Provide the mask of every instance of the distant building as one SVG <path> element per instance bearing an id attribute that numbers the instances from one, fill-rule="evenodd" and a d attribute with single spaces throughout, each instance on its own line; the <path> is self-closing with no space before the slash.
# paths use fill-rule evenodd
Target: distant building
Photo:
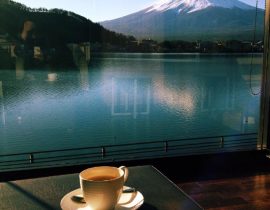
<path id="1" fill-rule="evenodd" d="M 225 45 L 228 50 L 232 52 L 237 52 L 241 51 L 243 45 L 241 41 L 235 40 L 230 40 L 226 42 L 226 45 Z"/>
<path id="2" fill-rule="evenodd" d="M 140 41 L 139 45 L 141 50 L 144 51 L 149 51 L 153 52 L 151 51 L 156 51 L 156 50 L 158 46 L 158 45 L 157 41 L 155 41 L 151 39 L 144 39 Z"/>
<path id="3" fill-rule="evenodd" d="M 6 50 L 10 51 L 11 46 L 11 42 L 8 41 L 7 36 L 9 35 L 0 35 L 0 49 L 2 50 Z"/>
<path id="4" fill-rule="evenodd" d="M 140 44 L 146 46 L 152 47 L 156 47 L 158 43 L 156 43 L 158 42 L 151 39 L 144 39 L 142 40 L 141 40 Z"/>
<path id="5" fill-rule="evenodd" d="M 15 52 L 14 54 L 14 49 L 15 45 L 14 47 L 13 41 L 9 40 L 8 38 L 8 34 L 0 34 L 0 51 L 3 51 L 8 53 L 8 55 L 9 53 L 11 57 L 16 57 Z"/>

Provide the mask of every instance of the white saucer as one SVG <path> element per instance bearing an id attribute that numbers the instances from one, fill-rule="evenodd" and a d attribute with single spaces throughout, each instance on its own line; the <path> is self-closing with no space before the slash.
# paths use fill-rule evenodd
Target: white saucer
<path id="1" fill-rule="evenodd" d="M 122 193 L 122 194 L 118 203 L 115 208 L 115 210 L 135 210 L 139 208 L 144 202 L 144 198 L 142 194 L 138 191 L 134 192 L 128 193 Z M 64 210 L 89 210 L 90 208 L 84 203 L 80 203 L 76 202 L 71 199 L 72 196 L 75 195 L 81 194 L 81 189 L 79 188 L 67 194 L 63 197 L 60 203 L 61 208 Z M 124 186 L 124 189 L 129 187 Z"/>

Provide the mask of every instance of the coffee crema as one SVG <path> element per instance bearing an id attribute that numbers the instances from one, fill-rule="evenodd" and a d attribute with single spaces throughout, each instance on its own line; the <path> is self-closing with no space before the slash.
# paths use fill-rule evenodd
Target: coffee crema
<path id="1" fill-rule="evenodd" d="M 118 176 L 106 175 L 99 175 L 97 176 L 89 177 L 88 180 L 97 181 L 106 181 L 114 179 L 118 178 L 116 177 Z"/>

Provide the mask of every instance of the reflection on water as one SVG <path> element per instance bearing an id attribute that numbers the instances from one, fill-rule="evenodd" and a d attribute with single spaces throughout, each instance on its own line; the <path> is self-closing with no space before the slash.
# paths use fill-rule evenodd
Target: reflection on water
<path id="1" fill-rule="evenodd" d="M 0 102 L 1 112 L 0 135 L 1 143 L 0 152 L 4 154 L 40 150 L 46 150 L 86 146 L 170 139 L 178 139 L 194 137 L 224 135 L 257 132 L 259 117 L 259 96 L 253 96 L 249 89 L 249 79 L 250 63 L 245 61 L 250 59 L 250 55 L 207 55 L 191 54 L 183 55 L 173 54 L 169 55 L 155 54 L 109 54 L 104 57 L 95 57 L 89 66 L 86 59 L 78 54 L 77 61 L 78 70 L 70 71 L 59 71 L 55 72 L 49 69 L 35 70 L 23 70 L 23 61 L 17 60 L 16 70 L 4 70 L 0 72 Z M 261 63 L 253 64 L 252 86 L 257 90 L 260 85 Z M 257 59 L 262 58 L 259 54 Z"/>
<path id="2" fill-rule="evenodd" d="M 16 79 L 19 80 L 23 79 L 24 77 L 24 72 L 25 74 L 24 67 L 24 59 L 20 57 L 16 57 L 16 62 L 15 66 L 16 72 Z"/>

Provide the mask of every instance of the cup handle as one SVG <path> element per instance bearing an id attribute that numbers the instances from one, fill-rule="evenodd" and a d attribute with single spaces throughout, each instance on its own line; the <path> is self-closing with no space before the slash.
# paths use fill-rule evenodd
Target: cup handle
<path id="1" fill-rule="evenodd" d="M 121 166 L 118 168 L 124 171 L 124 181 L 125 183 L 128 177 L 129 173 L 129 172 L 128 168 L 125 166 Z"/>

